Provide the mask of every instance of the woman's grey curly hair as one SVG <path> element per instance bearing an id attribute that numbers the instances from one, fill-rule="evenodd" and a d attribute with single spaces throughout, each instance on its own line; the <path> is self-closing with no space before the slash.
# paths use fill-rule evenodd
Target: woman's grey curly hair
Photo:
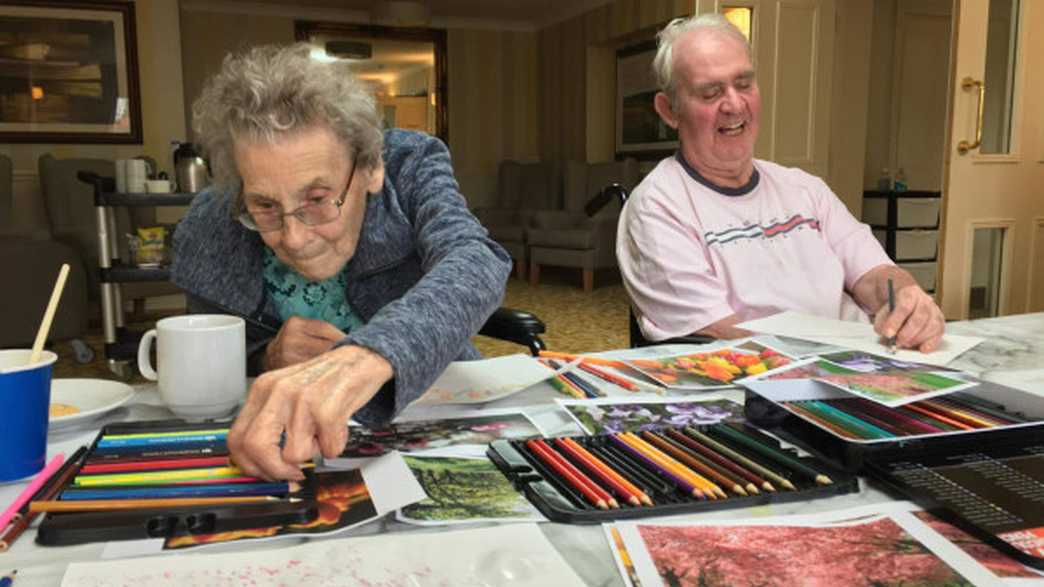
<path id="1" fill-rule="evenodd" d="M 746 49 L 748 58 L 753 64 L 753 56 L 749 42 L 740 30 L 719 13 L 706 13 L 696 16 L 672 19 L 657 35 L 658 47 L 652 64 L 653 70 L 660 88 L 674 103 L 676 90 L 673 75 L 673 45 L 684 33 L 699 29 L 718 32 L 728 35 L 741 42 Z"/>
<path id="2" fill-rule="evenodd" d="M 383 136 L 374 98 L 368 88 L 353 75 L 346 62 L 322 62 L 309 57 L 312 47 L 304 42 L 286 46 L 271 45 L 255 47 L 243 53 L 226 55 L 219 73 L 209 80 L 193 107 L 193 128 L 196 139 L 209 159 L 217 188 L 227 193 L 240 193 L 242 181 L 233 159 L 233 151 L 236 140 L 274 143 L 280 136 L 313 127 L 328 127 L 354 155 L 355 164 L 365 169 L 380 167 Z"/>

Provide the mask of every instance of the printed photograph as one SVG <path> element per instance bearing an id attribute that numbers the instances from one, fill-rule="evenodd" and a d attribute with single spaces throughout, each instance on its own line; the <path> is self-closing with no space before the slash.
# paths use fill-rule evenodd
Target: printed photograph
<path id="1" fill-rule="evenodd" d="M 343 471 L 329 471 L 316 473 L 317 490 L 316 495 L 319 514 L 314 520 L 306 524 L 294 524 L 207 534 L 180 536 L 167 539 L 164 545 L 165 550 L 179 549 L 207 544 L 213 544 L 245 539 L 267 538 L 298 534 L 323 534 L 332 532 L 376 518 L 377 512 L 360 471 L 354 469 Z"/>
<path id="2" fill-rule="evenodd" d="M 427 525 L 487 521 L 541 521 L 545 519 L 510 482 L 490 460 L 483 458 L 425 457 L 405 456 L 404 460 L 429 497 L 421 501 L 401 509 L 398 516 L 401 521 Z"/>
<path id="3" fill-rule="evenodd" d="M 898 371 L 910 373 L 915 372 L 927 372 L 954 371 L 943 367 L 926 364 L 902 361 L 895 358 L 856 350 L 849 350 L 821 355 L 820 358 L 853 370 L 865 373 L 878 373 L 894 371 Z"/>
<path id="4" fill-rule="evenodd" d="M 713 424 L 725 420 L 743 420 L 743 405 L 727 400 L 711 400 L 707 401 L 646 402 L 581 403 L 559 402 L 588 435 L 625 432 L 632 432 L 690 425 Z"/>
<path id="5" fill-rule="evenodd" d="M 969 388 L 976 384 L 932 373 L 891 371 L 880 373 L 839 374 L 820 376 L 816 379 L 852 394 L 891 407 L 895 407 L 908 403 L 927 399 Z"/>
<path id="6" fill-rule="evenodd" d="M 791 362 L 790 358 L 771 348 L 750 341 L 744 344 L 762 348 L 758 350 L 747 350 L 727 348 L 706 352 L 654 359 L 633 359 L 624 362 L 656 381 L 669 387 L 685 389 L 695 389 L 718 388 L 732 385 L 743 378 L 760 374 L 783 366 Z"/>
<path id="7" fill-rule="evenodd" d="M 961 529 L 946 522 L 926 511 L 916 511 L 911 513 L 973 558 L 996 576 L 1000 578 L 1042 578 L 1042 574 L 1036 572 Z"/>
<path id="8" fill-rule="evenodd" d="M 637 525 L 638 532 L 663 584 L 668 586 L 723 587 L 756 585 L 763 587 L 835 587 L 846 585 L 885 587 L 971 587 L 970 582 L 889 518 L 841 526 L 816 527 L 798 526 L 669 526 Z"/>
<path id="9" fill-rule="evenodd" d="M 340 457 L 345 458 L 373 457 L 382 455 L 392 450 L 408 452 L 460 444 L 477 444 L 484 445 L 498 439 L 528 438 L 542 435 L 540 431 L 524 414 L 517 413 L 480 417 L 437 420 L 426 420 L 396 423 L 385 429 L 373 430 L 359 426 L 350 426 L 348 442 Z"/>

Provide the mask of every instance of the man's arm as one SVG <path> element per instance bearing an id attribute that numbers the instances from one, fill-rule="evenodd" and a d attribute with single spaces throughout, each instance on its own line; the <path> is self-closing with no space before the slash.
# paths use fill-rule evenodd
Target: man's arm
<path id="1" fill-rule="evenodd" d="M 898 346 L 906 348 L 915 348 L 923 352 L 930 352 L 939 347 L 945 327 L 945 320 L 934 299 L 921 289 L 910 273 L 893 265 L 883 264 L 870 270 L 857 280 L 850 292 L 860 305 L 875 316 L 874 325 L 875 331 L 885 338 L 895 336 Z M 895 306 L 894 312 L 888 310 L 888 280 L 892 280 Z"/>
<path id="2" fill-rule="evenodd" d="M 732 314 L 727 317 L 711 324 L 692 334 L 710 336 L 716 339 L 736 339 L 754 335 L 751 331 L 734 327 L 742 321 L 737 314 Z"/>

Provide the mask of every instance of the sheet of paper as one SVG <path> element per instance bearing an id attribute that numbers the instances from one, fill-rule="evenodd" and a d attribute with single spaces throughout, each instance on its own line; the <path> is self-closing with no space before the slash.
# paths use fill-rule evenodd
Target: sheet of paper
<path id="1" fill-rule="evenodd" d="M 297 546 L 232 553 L 169 557 L 154 557 L 108 562 L 72 563 L 63 578 L 62 587 L 96 587 L 146 584 L 150 587 L 178 587 L 186 585 L 270 586 L 289 585 L 510 585 L 514 587 L 579 586 L 584 584 L 535 524 L 512 524 L 473 529 L 438 532 L 384 534 L 376 536 L 307 542 Z"/>
<path id="2" fill-rule="evenodd" d="M 834 587 L 844 585 L 889 584 L 959 585 L 968 582 L 974 585 L 994 585 L 997 581 L 983 566 L 948 542 L 929 532 L 907 512 L 890 510 L 887 504 L 877 514 L 870 507 L 811 515 L 731 521 L 631 522 L 615 523 L 642 586 L 671 584 L 670 577 L 716 577 L 727 584 L 802 585 L 809 587 Z"/>
<path id="3" fill-rule="evenodd" d="M 485 522 L 538 522 L 546 520 L 484 454 L 475 457 L 433 456 L 426 454 L 405 456 L 405 461 L 428 495 L 425 499 L 397 510 L 396 518 L 402 522 L 425 526 L 439 526 Z"/>
<path id="4" fill-rule="evenodd" d="M 350 426 L 348 443 L 338 458 L 355 458 L 376 456 L 392 450 L 410 452 L 459 444 L 474 444 L 485 445 L 497 439 L 527 438 L 541 435 L 542 431 L 521 411 L 513 410 L 495 414 L 483 413 L 468 417 L 418 420 L 396 421 L 385 428 L 374 430 L 359 426 Z M 332 459 L 326 462 L 335 463 Z"/>
<path id="5" fill-rule="evenodd" d="M 704 399 L 696 400 L 657 398 L 647 399 L 603 398 L 595 400 L 581 400 L 559 399 L 555 400 L 576 422 L 586 434 L 593 435 L 629 431 L 652 430 L 668 427 L 716 423 L 728 419 L 742 420 L 743 405 L 726 399 Z"/>
<path id="6" fill-rule="evenodd" d="M 738 324 L 737 327 L 760 333 L 810 340 L 819 343 L 879 354 L 887 350 L 871 324 L 844 321 L 797 313 L 788 311 Z M 976 337 L 946 334 L 938 350 L 926 354 L 915 350 L 898 350 L 893 356 L 900 360 L 938 365 L 946 365 L 962 353 L 981 343 L 984 339 Z"/>
<path id="7" fill-rule="evenodd" d="M 714 389 L 733 386 L 747 377 L 786 365 L 793 359 L 753 340 L 745 340 L 695 353 L 649 358 L 624 360 L 625 363 L 650 378 L 671 389 L 690 390 Z"/>
<path id="8" fill-rule="evenodd" d="M 555 372 L 532 357 L 522 353 L 483 360 L 453 362 L 422 396 L 412 404 L 431 405 L 461 403 L 465 404 L 489 402 L 509 396 L 552 376 Z"/>

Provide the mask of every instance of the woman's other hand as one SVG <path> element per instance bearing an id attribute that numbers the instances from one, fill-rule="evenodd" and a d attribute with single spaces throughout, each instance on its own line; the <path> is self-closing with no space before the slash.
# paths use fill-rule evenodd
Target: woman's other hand
<path id="1" fill-rule="evenodd" d="M 268 345 L 265 354 L 263 366 L 265 371 L 276 370 L 313 359 L 332 349 L 334 345 L 345 337 L 345 333 L 330 323 L 324 321 L 292 316 L 284 323 L 275 337 Z"/>
<path id="2" fill-rule="evenodd" d="M 247 401 L 229 432 L 228 445 L 233 461 L 247 474 L 272 479 L 303 479 L 300 466 L 320 452 L 327 458 L 336 457 L 347 443 L 347 424 L 352 415 L 369 401 L 393 375 L 392 365 L 385 359 L 371 350 L 356 346 L 343 346 L 322 354 L 307 361 L 262 374 L 251 386 Z M 285 430 L 285 441 L 280 441 Z"/>

